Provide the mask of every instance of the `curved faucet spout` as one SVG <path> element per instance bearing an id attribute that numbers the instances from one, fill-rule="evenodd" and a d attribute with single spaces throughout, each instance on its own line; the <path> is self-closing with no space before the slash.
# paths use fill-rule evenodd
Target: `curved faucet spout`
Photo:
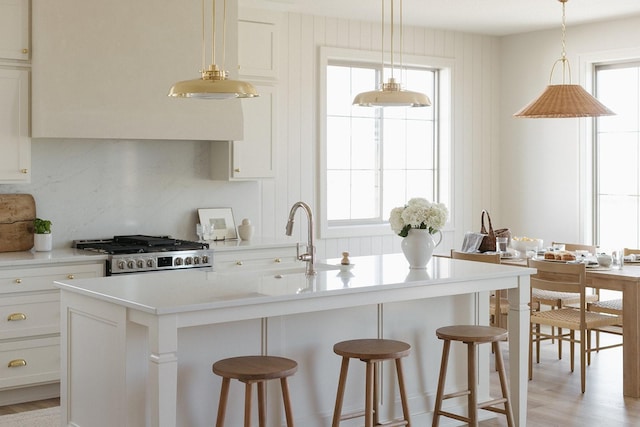
<path id="1" fill-rule="evenodd" d="M 308 232 L 307 253 L 303 254 L 300 254 L 299 243 L 297 247 L 297 257 L 300 261 L 307 261 L 306 272 L 307 275 L 315 275 L 316 273 L 314 266 L 315 262 L 314 228 L 313 214 L 309 205 L 304 202 L 301 201 L 294 203 L 290 211 L 286 228 L 286 235 L 291 236 L 292 235 L 295 213 L 301 207 L 306 213 L 308 221 Z"/>

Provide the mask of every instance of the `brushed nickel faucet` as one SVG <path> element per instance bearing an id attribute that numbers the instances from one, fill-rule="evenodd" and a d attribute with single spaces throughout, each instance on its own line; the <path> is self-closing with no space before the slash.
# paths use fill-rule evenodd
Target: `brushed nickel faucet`
<path id="1" fill-rule="evenodd" d="M 306 261 L 306 275 L 316 275 L 315 265 L 314 225 L 313 214 L 309 205 L 304 202 L 300 201 L 293 205 L 290 211 L 286 228 L 286 235 L 291 236 L 293 231 L 294 219 L 295 214 L 298 208 L 302 208 L 306 213 L 308 221 L 308 239 L 306 253 L 300 255 L 300 243 L 297 243 L 296 250 L 298 260 Z"/>

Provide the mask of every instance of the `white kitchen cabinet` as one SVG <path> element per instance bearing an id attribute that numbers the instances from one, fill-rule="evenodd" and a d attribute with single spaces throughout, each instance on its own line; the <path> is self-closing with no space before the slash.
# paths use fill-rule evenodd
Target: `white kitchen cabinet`
<path id="1" fill-rule="evenodd" d="M 31 141 L 29 135 L 29 69 L 20 67 L 0 66 L 0 150 L 2 154 L 0 158 L 0 183 L 26 183 L 30 182 L 31 148 Z"/>
<path id="2" fill-rule="evenodd" d="M 262 11 L 257 11 L 249 9 L 241 9 L 238 24 L 239 54 L 238 67 L 240 76 L 251 80 L 258 79 L 267 79 L 276 80 L 278 76 L 278 50 L 279 24 L 277 15 Z"/>
<path id="3" fill-rule="evenodd" d="M 28 61 L 30 52 L 30 16 L 29 12 L 30 0 L 0 0 L 0 59 Z"/>
<path id="4" fill-rule="evenodd" d="M 89 138 L 179 140 L 242 140 L 242 109 L 238 99 L 222 100 L 180 99 L 166 96 L 172 85 L 179 81 L 199 78 L 202 65 L 202 16 L 201 3 L 197 1 L 115 0 L 104 2 L 93 0 L 33 0 L 33 85 L 32 138 Z M 237 78 L 237 0 L 227 0 L 227 35 L 222 37 L 223 0 L 217 0 L 216 43 L 216 64 L 230 72 L 230 78 Z M 211 63 L 211 14 L 205 12 L 206 67 Z M 223 61 L 222 40 L 226 43 Z"/>
<path id="5" fill-rule="evenodd" d="M 296 261 L 296 241 L 291 243 L 274 245 L 270 247 L 257 245 L 256 247 L 246 246 L 229 247 L 224 244 L 212 246 L 214 253 L 214 267 L 216 271 L 244 271 L 271 270 L 281 268 L 290 268 L 295 265 L 304 267 L 305 263 Z"/>
<path id="6" fill-rule="evenodd" d="M 57 385 L 60 379 L 60 305 L 59 290 L 53 286 L 53 281 L 99 277 L 104 276 L 104 261 L 99 262 L 37 265 L 18 268 L 0 268 L 0 328 L 0 405 L 9 404 L 56 396 L 59 389 Z M 51 384 L 57 386 L 41 390 Z"/>
<path id="7" fill-rule="evenodd" d="M 212 143 L 211 151 L 212 179 L 217 180 L 248 180 L 262 178 L 271 178 L 275 176 L 276 123 L 276 87 L 269 85 L 262 85 L 253 82 L 260 96 L 255 98 L 241 100 L 244 117 L 244 139 L 237 141 L 216 141 Z"/>

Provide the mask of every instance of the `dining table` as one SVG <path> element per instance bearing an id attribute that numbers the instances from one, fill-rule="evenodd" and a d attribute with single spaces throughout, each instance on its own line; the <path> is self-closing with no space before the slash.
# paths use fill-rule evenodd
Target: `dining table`
<path id="1" fill-rule="evenodd" d="M 586 286 L 590 288 L 618 291 L 622 292 L 623 309 L 623 396 L 635 398 L 640 398 L 640 273 L 640 263 L 625 264 L 621 269 L 613 269 L 609 267 L 587 267 L 586 272 Z M 527 266 L 527 259 L 506 258 L 501 260 L 502 264 L 521 266 Z"/>

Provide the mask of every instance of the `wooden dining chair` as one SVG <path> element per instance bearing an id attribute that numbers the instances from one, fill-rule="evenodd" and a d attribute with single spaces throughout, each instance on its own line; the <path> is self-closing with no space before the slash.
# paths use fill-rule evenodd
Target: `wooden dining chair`
<path id="1" fill-rule="evenodd" d="M 559 341 L 560 346 L 564 340 L 570 342 L 570 361 L 571 371 L 574 372 L 575 344 L 581 345 L 579 351 L 581 380 L 581 389 L 584 394 L 586 387 L 586 358 L 590 348 L 590 337 L 589 332 L 597 328 L 619 324 L 621 320 L 620 316 L 587 311 L 586 285 L 586 264 L 574 264 L 554 263 L 531 259 L 527 262 L 529 267 L 538 270 L 530 279 L 531 291 L 538 289 L 545 291 L 562 292 L 571 292 L 579 295 L 579 301 L 576 308 L 564 307 L 553 310 L 537 311 L 532 309 L 530 319 L 529 376 L 533 378 L 533 344 L 536 344 L 537 363 L 539 363 L 540 347 L 540 340 L 555 338 Z M 549 333 L 541 331 L 541 326 L 556 328 L 559 333 Z M 570 333 L 562 333 L 566 329 Z M 576 335 L 576 330 L 579 334 L 579 339 Z"/>
<path id="2" fill-rule="evenodd" d="M 578 250 L 585 250 L 589 252 L 591 254 L 596 254 L 597 249 L 597 245 L 578 244 L 572 243 L 552 242 L 552 246 L 557 245 L 564 245 L 566 251 L 574 252 Z"/>
<path id="3" fill-rule="evenodd" d="M 496 327 L 507 328 L 507 317 L 509 309 L 509 303 L 505 293 L 507 291 L 496 290 L 491 293 L 490 300 L 490 325 Z M 499 264 L 501 263 L 500 254 L 498 253 L 493 254 L 477 253 L 469 253 L 451 250 L 451 258 L 472 261 Z"/>

